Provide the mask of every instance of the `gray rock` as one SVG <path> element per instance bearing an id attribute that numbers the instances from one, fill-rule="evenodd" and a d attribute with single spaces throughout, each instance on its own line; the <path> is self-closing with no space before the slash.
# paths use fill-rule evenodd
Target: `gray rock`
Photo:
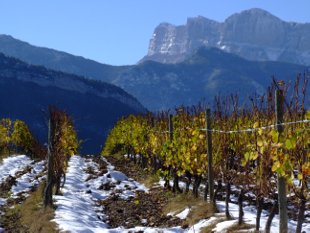
<path id="1" fill-rule="evenodd" d="M 236 54 L 244 58 L 252 60 L 264 61 L 268 60 L 273 61 L 281 61 L 306 65 L 310 65 L 310 23 L 300 23 L 286 22 L 261 9 L 251 9 L 232 15 L 223 22 L 217 22 L 200 16 L 188 19 L 186 25 L 176 26 L 166 23 L 162 23 L 156 28 L 150 41 L 148 53 L 141 61 L 151 60 L 164 63 L 177 63 L 182 61 L 199 48 L 203 46 L 210 47 L 216 47 L 228 52 Z"/>

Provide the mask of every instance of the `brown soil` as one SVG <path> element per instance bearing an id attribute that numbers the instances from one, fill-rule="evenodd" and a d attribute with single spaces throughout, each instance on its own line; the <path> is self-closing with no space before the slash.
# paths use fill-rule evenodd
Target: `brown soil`
<path id="1" fill-rule="evenodd" d="M 151 189 L 149 193 L 141 192 L 137 192 L 135 197 L 124 200 L 119 198 L 117 194 L 113 195 L 105 201 L 101 201 L 100 204 L 104 206 L 104 211 L 108 217 L 106 223 L 113 227 L 124 226 L 122 227 L 131 228 L 137 226 L 162 227 L 170 227 L 184 225 L 184 222 L 178 218 L 170 216 L 165 215 L 163 212 L 163 208 L 167 203 L 167 198 L 164 194 L 162 188 L 155 188 Z"/>
<path id="2" fill-rule="evenodd" d="M 125 200 L 120 198 L 118 193 L 114 193 L 107 199 L 98 203 L 100 205 L 104 205 L 104 213 L 107 217 L 106 221 L 112 228 L 122 226 L 126 228 L 132 228 L 136 226 L 161 227 L 168 227 L 181 226 L 185 228 L 188 226 L 185 221 L 178 218 L 177 217 L 167 216 L 164 211 L 164 207 L 168 204 L 168 197 L 172 194 L 168 191 L 160 187 L 152 187 L 148 193 L 140 191 L 136 192 L 136 196 Z M 108 160 L 115 168 L 115 170 L 121 171 L 129 177 L 142 183 L 148 177 L 149 173 L 136 164 L 123 158 L 109 157 Z M 106 190 L 109 190 L 114 187 L 113 186 L 101 187 Z"/>
<path id="3" fill-rule="evenodd" d="M 8 192 L 10 191 L 12 186 L 16 184 L 16 178 L 10 175 L 0 184 L 0 197 L 4 198 L 5 197 L 6 197 Z"/>

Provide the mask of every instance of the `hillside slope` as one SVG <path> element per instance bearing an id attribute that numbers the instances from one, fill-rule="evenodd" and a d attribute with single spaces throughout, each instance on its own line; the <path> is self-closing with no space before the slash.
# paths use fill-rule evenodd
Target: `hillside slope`
<path id="1" fill-rule="evenodd" d="M 103 142 L 106 135 L 117 119 L 132 113 L 145 112 L 145 108 L 134 98 L 121 89 L 110 84 L 103 83 L 98 81 L 88 80 L 74 75 L 48 70 L 43 67 L 39 67 L 26 64 L 16 59 L 10 58 L 0 54 L 0 106 L 1 112 L 0 118 L 7 117 L 14 119 L 18 118 L 27 122 L 32 130 L 39 138 L 42 142 L 46 142 L 47 138 L 47 113 L 48 105 L 55 105 L 69 113 L 74 119 L 80 138 L 85 142 L 82 146 L 83 152 L 92 153 L 99 152 L 100 146 Z"/>
<path id="2" fill-rule="evenodd" d="M 238 94 L 240 98 L 240 103 L 246 103 L 251 95 L 255 93 L 264 94 L 266 89 L 272 82 L 273 74 L 277 79 L 284 80 L 286 84 L 290 84 L 295 78 L 297 74 L 302 73 L 309 70 L 309 67 L 287 63 L 266 61 L 264 62 L 250 61 L 215 48 L 203 48 L 198 49 L 192 56 L 190 56 L 183 62 L 175 64 L 164 64 L 152 61 L 146 61 L 136 66 L 113 81 L 113 84 L 121 87 L 141 100 L 142 104 L 150 109 L 162 109 L 173 108 L 179 105 L 193 105 L 202 100 L 207 103 L 213 104 L 214 96 L 219 95 L 223 95 Z M 306 99 L 310 107 L 309 94 Z"/>
<path id="3" fill-rule="evenodd" d="M 95 80 L 102 80 L 120 87 L 135 97 L 147 108 L 153 111 L 173 108 L 182 104 L 187 105 L 193 105 L 202 100 L 212 104 L 215 94 L 228 95 L 238 93 L 242 101 L 246 102 L 250 94 L 257 93 L 264 93 L 266 88 L 271 82 L 271 75 L 279 79 L 285 80 L 287 84 L 294 80 L 297 74 L 308 70 L 310 66 L 299 65 L 283 62 L 259 61 L 247 60 L 239 56 L 224 51 L 224 50 L 211 47 L 201 47 L 184 56 L 184 61 L 173 64 L 163 64 L 158 62 L 146 60 L 145 62 L 130 66 L 112 66 L 106 65 L 62 52 L 45 48 L 36 47 L 8 36 L 0 36 L 0 51 L 4 51 L 11 56 L 19 57 L 29 63 L 39 64 L 92 78 Z M 58 83 L 61 88 L 69 86 L 63 84 L 59 79 Z M 81 87 L 69 85 L 71 91 Z M 93 80 L 93 87 L 97 83 Z"/>
<path id="4" fill-rule="evenodd" d="M 65 52 L 59 51 L 53 49 L 35 46 L 23 41 L 14 38 L 8 35 L 0 34 L 0 52 L 8 56 L 17 58 L 29 64 L 45 66 L 46 68 L 61 71 L 99 80 L 104 81 L 109 81 L 108 78 L 117 75 L 125 70 L 129 67 L 123 66 L 112 66 L 100 63 L 80 56 L 76 56 Z"/>

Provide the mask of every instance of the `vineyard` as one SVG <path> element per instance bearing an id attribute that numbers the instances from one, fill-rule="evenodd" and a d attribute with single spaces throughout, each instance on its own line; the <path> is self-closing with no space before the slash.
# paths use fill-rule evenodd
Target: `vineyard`
<path id="1" fill-rule="evenodd" d="M 130 116 L 119 121 L 111 131 L 102 154 L 106 155 L 113 154 L 120 151 L 129 156 L 143 167 L 160 174 L 165 179 L 165 187 L 169 188 L 175 192 L 189 192 L 191 186 L 193 194 L 198 197 L 199 187 L 203 182 L 205 189 L 203 196 L 216 206 L 216 201 L 221 198 L 225 199 L 225 210 L 226 218 L 230 219 L 229 206 L 233 186 L 238 195 L 239 215 L 239 225 L 243 220 L 243 200 L 248 196 L 252 196 L 252 201 L 257 208 L 256 225 L 256 230 L 260 229 L 260 219 L 263 208 L 268 208 L 270 212 L 265 228 L 269 232 L 272 219 L 279 210 L 280 217 L 280 232 L 287 232 L 287 216 L 297 221 L 296 232 L 301 232 L 302 224 L 305 217 L 305 210 L 309 208 L 310 182 L 309 178 L 310 172 L 310 111 L 305 111 L 304 104 L 306 93 L 307 79 L 305 78 L 300 88 L 300 79 L 297 79 L 291 99 L 284 97 L 287 92 L 286 86 L 276 83 L 265 96 L 252 98 L 250 107 L 242 108 L 238 105 L 238 97 L 233 95 L 224 99 L 216 98 L 213 111 L 207 110 L 202 106 L 177 108 L 174 114 L 167 112 L 137 116 Z M 181 190 L 179 183 L 180 179 L 186 183 L 185 189 Z M 225 197 L 218 195 L 225 188 Z M 287 203 L 293 206 L 287 213 Z M 170 180 L 173 181 L 170 188 Z"/>
<path id="2" fill-rule="evenodd" d="M 49 107 L 48 138 L 46 146 L 40 144 L 24 122 L 18 120 L 2 119 L 0 123 L 0 232 L 117 232 L 262 232 L 310 232 L 310 213 L 309 208 L 310 186 L 310 112 L 304 108 L 307 79 L 303 80 L 297 79 L 292 97 L 287 98 L 289 92 L 284 85 L 277 84 L 270 88 L 266 96 L 251 98 L 251 106 L 240 107 L 238 96 L 232 95 L 226 98 L 216 98 L 213 108 L 203 106 L 181 107 L 172 112 L 162 112 L 155 114 L 131 115 L 118 121 L 110 132 L 100 156 L 76 156 L 82 142 L 78 140 L 73 120 L 67 113 L 54 107 Z"/>

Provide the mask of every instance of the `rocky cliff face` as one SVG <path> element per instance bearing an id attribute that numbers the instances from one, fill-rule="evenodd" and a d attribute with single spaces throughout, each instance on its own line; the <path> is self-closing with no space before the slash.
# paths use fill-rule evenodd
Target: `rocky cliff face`
<path id="1" fill-rule="evenodd" d="M 166 23 L 160 24 L 155 30 L 150 42 L 148 54 L 141 61 L 150 60 L 166 63 L 174 63 L 181 62 L 199 48 L 203 46 L 210 47 L 216 47 L 228 52 L 234 53 L 247 59 L 263 61 L 267 60 L 276 61 L 281 61 L 309 65 L 310 63 L 310 23 L 303 24 L 286 22 L 261 9 L 252 9 L 232 15 L 221 23 L 200 16 L 195 18 L 188 18 L 186 25 L 176 26 Z"/>

